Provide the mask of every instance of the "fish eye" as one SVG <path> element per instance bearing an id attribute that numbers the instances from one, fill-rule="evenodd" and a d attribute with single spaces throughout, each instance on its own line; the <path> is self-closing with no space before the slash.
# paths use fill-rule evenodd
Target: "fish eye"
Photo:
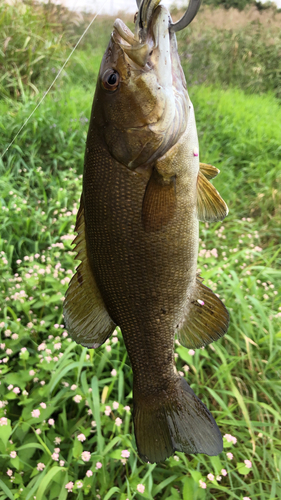
<path id="1" fill-rule="evenodd" d="M 116 70 L 112 69 L 109 69 L 104 72 L 102 79 L 102 83 L 104 87 L 106 90 L 115 91 L 117 88 L 119 84 L 120 78 L 119 74 Z"/>

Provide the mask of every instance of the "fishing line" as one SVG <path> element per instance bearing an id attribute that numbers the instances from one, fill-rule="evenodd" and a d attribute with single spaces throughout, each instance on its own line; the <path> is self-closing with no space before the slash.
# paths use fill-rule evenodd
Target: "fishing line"
<path id="1" fill-rule="evenodd" d="M 81 36 L 69 55 L 63 65 L 60 69 L 58 73 L 49 87 L 34 109 L 25 121 L 11 142 L 1 155 L 1 160 L 3 157 L 15 141 L 18 136 L 21 132 L 32 116 L 41 104 L 49 92 L 52 88 L 58 78 L 68 62 L 72 55 L 83 38 L 101 11 L 103 6 L 102 5 L 93 18 L 90 23 Z"/>

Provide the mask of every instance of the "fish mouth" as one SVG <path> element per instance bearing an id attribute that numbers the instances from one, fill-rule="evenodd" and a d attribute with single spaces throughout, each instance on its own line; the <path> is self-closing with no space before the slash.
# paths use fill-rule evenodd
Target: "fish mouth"
<path id="1" fill-rule="evenodd" d="M 161 6 L 159 10 L 157 8 L 161 0 L 143 0 L 138 3 L 140 8 L 135 17 L 135 34 L 128 28 L 122 20 L 116 19 L 113 26 L 114 29 L 112 35 L 114 41 L 117 42 L 124 52 L 132 62 L 143 68 L 147 65 L 149 58 L 153 51 L 159 44 L 159 33 L 165 31 L 168 35 L 168 28 L 171 23 L 171 19 L 167 10 Z M 166 12 L 166 18 L 164 22 L 165 26 L 162 26 L 160 20 L 159 11 L 161 10 Z"/>
<path id="2" fill-rule="evenodd" d="M 123 51 L 133 63 L 142 68 L 144 68 L 148 61 L 150 52 L 153 48 L 153 44 L 151 39 L 143 43 L 138 40 L 132 32 L 125 24 L 121 19 L 116 19 L 113 26 L 112 38 L 114 42 L 118 44 Z"/>
<path id="3" fill-rule="evenodd" d="M 162 0 L 136 0 L 139 9 L 135 17 L 135 34 L 128 28 L 122 20 L 118 19 L 114 22 L 112 37 L 114 41 L 118 43 L 123 50 L 134 63 L 143 68 L 147 65 L 150 56 L 155 47 L 160 46 L 161 36 L 169 36 L 173 33 L 181 30 L 187 26 L 193 19 L 196 15 L 200 6 L 201 0 L 190 0 L 186 11 L 183 17 L 174 24 L 169 13 L 163 6 L 157 9 Z M 159 10 L 166 11 L 166 20 L 159 14 Z M 155 14 L 158 10 L 158 15 Z"/>

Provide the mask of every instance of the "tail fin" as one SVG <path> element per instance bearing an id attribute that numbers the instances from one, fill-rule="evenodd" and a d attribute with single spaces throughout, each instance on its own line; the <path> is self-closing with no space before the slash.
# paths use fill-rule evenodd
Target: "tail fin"
<path id="1" fill-rule="evenodd" d="M 211 456 L 218 455 L 223 449 L 222 437 L 216 422 L 207 408 L 194 393 L 184 378 L 178 378 L 173 387 L 163 394 L 149 399 L 142 397 L 135 392 L 134 397 L 134 425 L 137 447 L 141 459 L 151 463 L 163 461 L 177 450 L 189 454 L 203 453 Z"/>

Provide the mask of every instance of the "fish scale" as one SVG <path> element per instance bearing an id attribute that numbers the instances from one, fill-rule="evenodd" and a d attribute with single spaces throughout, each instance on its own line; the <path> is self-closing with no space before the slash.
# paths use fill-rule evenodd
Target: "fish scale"
<path id="1" fill-rule="evenodd" d="M 175 450 L 193 453 L 219 454 L 222 449 L 222 438 L 215 421 L 207 408 L 194 393 L 184 378 L 177 373 L 174 360 L 174 339 L 176 334 L 184 347 L 199 348 L 217 340 L 227 331 L 229 318 L 227 310 L 219 298 L 203 284 L 197 273 L 197 261 L 199 237 L 199 220 L 208 221 L 222 220 L 227 214 L 227 206 L 209 181 L 220 172 L 211 165 L 199 163 L 199 150 L 194 111 L 186 89 L 186 84 L 178 55 L 175 35 L 169 28 L 171 22 L 167 8 L 158 5 L 159 0 L 142 0 L 148 4 L 142 11 L 149 13 L 143 24 L 137 16 L 137 39 L 121 20 L 115 21 L 112 35 L 101 65 L 92 111 L 86 146 L 82 196 L 76 224 L 77 236 L 75 240 L 77 255 L 81 262 L 69 285 L 64 304 L 64 312 L 66 327 L 74 340 L 89 348 L 96 348 L 103 344 L 118 325 L 121 329 L 133 371 L 133 405 L 134 429 L 139 456 L 145 461 L 158 462 L 171 455 Z M 141 33 L 141 25 L 146 27 Z"/>
<path id="2" fill-rule="evenodd" d="M 188 260 L 189 248 L 186 244 L 182 245 L 182 255 L 175 251 L 175 241 L 179 241 L 182 226 L 171 224 L 171 233 L 164 233 L 162 237 L 146 234 L 142 228 L 141 221 L 142 202 L 146 186 L 141 176 L 133 174 L 108 156 L 108 161 L 101 164 L 95 150 L 86 157 L 86 167 L 83 186 L 88 240 L 93 271 L 110 315 L 115 323 L 121 326 L 124 339 L 131 362 L 135 369 L 134 373 L 137 380 L 141 378 L 141 384 L 146 373 L 142 369 L 142 357 L 156 359 L 153 363 L 146 363 L 151 367 L 147 378 L 154 386 L 158 385 L 164 374 L 173 373 L 173 334 L 175 319 L 173 314 L 161 315 L 161 308 L 170 311 L 177 310 L 179 298 L 175 292 L 177 283 L 182 280 L 187 288 L 188 280 L 185 270 L 185 264 Z M 165 361 L 165 354 L 161 349 L 162 342 L 170 345 L 169 367 Z M 94 130 L 88 140 L 91 147 L 91 140 L 97 141 L 97 136 Z M 169 322 L 165 330 L 158 333 L 159 326 L 157 320 L 160 320 L 162 329 Z M 105 210 L 110 213 L 111 217 L 104 217 Z M 142 335 L 138 331 L 140 322 L 142 326 Z M 182 217 L 182 225 L 189 224 Z M 108 186 L 102 190 L 101 186 Z M 156 373 L 151 373 L 152 368 Z"/>

